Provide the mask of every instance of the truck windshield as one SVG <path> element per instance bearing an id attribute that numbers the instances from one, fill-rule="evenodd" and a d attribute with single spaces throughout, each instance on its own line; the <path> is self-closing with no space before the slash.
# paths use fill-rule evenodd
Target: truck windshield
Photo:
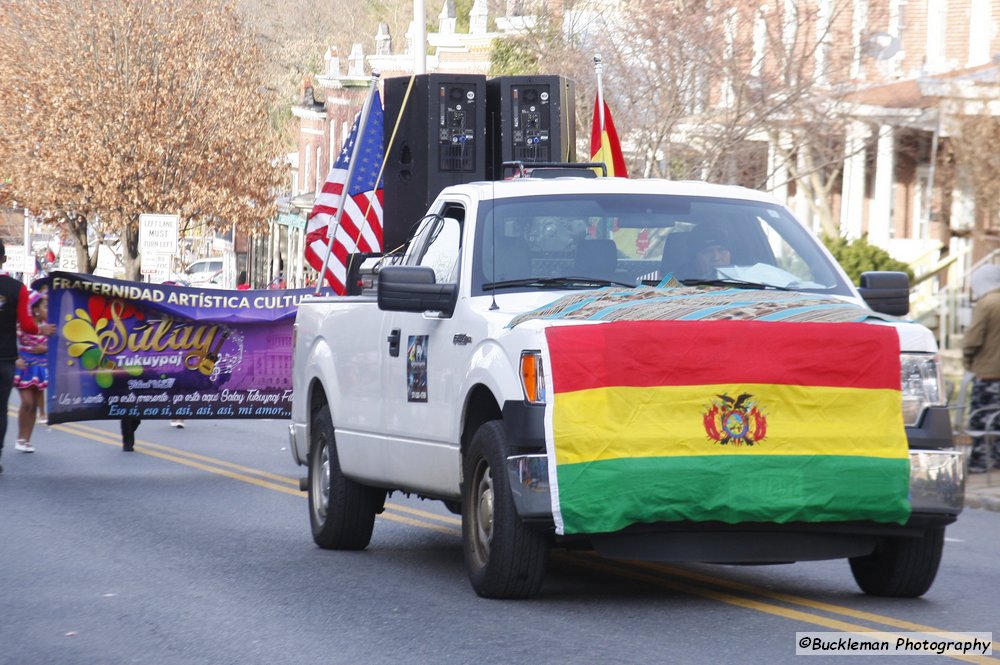
<path id="1" fill-rule="evenodd" d="M 480 208 L 473 266 L 472 294 L 549 289 L 594 288 L 605 284 L 654 285 L 671 276 L 684 284 L 726 284 L 738 287 L 787 289 L 851 296 L 850 288 L 821 249 L 818 241 L 781 206 L 750 200 L 639 194 L 574 194 L 501 199 Z"/>

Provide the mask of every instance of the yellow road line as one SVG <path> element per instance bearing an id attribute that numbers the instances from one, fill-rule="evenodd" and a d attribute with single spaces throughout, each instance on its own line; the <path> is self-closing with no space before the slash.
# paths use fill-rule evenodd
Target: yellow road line
<path id="1" fill-rule="evenodd" d="M 840 632 L 862 633 L 879 632 L 898 637 L 896 634 L 883 631 L 875 631 L 870 627 L 775 605 L 718 591 L 704 588 L 636 571 L 625 564 L 599 559 L 594 555 L 577 553 L 562 555 L 557 558 L 570 564 L 604 572 L 609 572 L 641 582 L 683 593 L 702 597 L 732 605 L 802 622 L 809 623 Z M 979 663 L 996 663 L 995 659 L 984 656 L 948 655 L 948 657 L 968 662 Z M 922 632 L 953 633 L 962 631 L 947 631 L 936 629 Z M 755 590 L 753 594 L 764 595 Z"/>
<path id="2" fill-rule="evenodd" d="M 811 608 L 910 631 L 923 632 L 942 632 L 940 629 L 904 620 L 841 606 L 783 593 L 770 591 L 760 587 L 666 564 L 639 561 L 629 562 L 635 566 L 651 570 L 749 593 L 779 601 Z M 1000 652 L 1000 644 L 993 642 L 993 649 Z"/>
<path id="3" fill-rule="evenodd" d="M 216 458 L 210 457 L 196 453 L 158 444 L 137 438 L 136 442 L 146 448 L 150 448 L 193 459 L 207 462 L 221 467 L 225 467 L 266 478 L 293 486 L 297 491 L 298 485 L 298 480 L 290 477 L 272 473 L 240 465 Z M 120 439 L 113 434 L 99 428 L 78 423 L 69 423 L 53 426 L 63 431 L 70 431 L 76 433 L 91 433 L 106 437 L 113 437 L 113 443 L 120 444 Z"/>
<path id="4" fill-rule="evenodd" d="M 616 562 L 599 558 L 595 555 L 576 553 L 555 553 L 554 558 L 572 565 L 616 575 L 668 589 L 842 632 L 876 632 L 870 627 L 692 585 L 662 576 L 678 577 L 738 591 L 777 601 L 887 626 L 923 633 L 953 633 L 962 631 L 949 631 L 873 613 L 768 590 L 748 584 L 663 564 L 644 562 Z M 222 460 L 145 441 L 138 441 L 143 445 L 134 452 L 158 458 L 294 496 L 308 498 L 298 488 L 297 479 L 249 468 Z M 461 536 L 461 530 L 396 514 L 401 512 L 447 524 L 461 525 L 461 518 L 448 515 L 440 515 L 388 501 L 380 518 L 453 536 Z M 115 433 L 77 423 L 52 425 L 54 429 L 109 445 L 120 446 L 120 439 Z M 956 656 L 950 657 L 969 662 L 995 663 L 996 659 L 980 656 Z M 275 479 L 282 483 L 269 482 L 261 477 Z M 638 569 L 648 570 L 659 575 L 645 573 Z M 1000 650 L 995 642 L 993 648 Z"/>
<path id="5" fill-rule="evenodd" d="M 307 499 L 306 494 L 299 490 L 297 479 L 261 471 L 222 460 L 137 439 L 137 446 L 133 452 L 155 457 L 283 493 Z M 386 510 L 381 516 L 388 520 L 406 524 L 426 527 L 450 535 L 460 534 L 460 530 L 439 525 L 423 522 L 393 513 L 402 512 L 450 524 L 460 525 L 461 521 L 451 516 L 440 515 L 387 501 Z M 113 433 L 99 428 L 72 423 L 52 426 L 58 430 L 110 445 L 120 446 L 120 438 Z M 248 473 L 278 480 L 284 484 L 277 484 L 248 475 Z M 241 474 L 222 467 L 247 472 Z"/>
<path id="6" fill-rule="evenodd" d="M 430 519 L 450 524 L 461 526 L 461 519 L 453 515 L 441 515 L 399 504 L 391 503 L 393 509 L 398 510 L 422 517 L 426 519 Z"/>

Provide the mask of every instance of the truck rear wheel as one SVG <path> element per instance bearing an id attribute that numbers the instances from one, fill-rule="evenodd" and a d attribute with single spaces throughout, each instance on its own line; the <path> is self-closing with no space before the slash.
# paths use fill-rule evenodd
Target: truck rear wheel
<path id="1" fill-rule="evenodd" d="M 943 549 L 944 528 L 927 529 L 923 537 L 917 538 L 892 537 L 883 539 L 870 555 L 850 559 L 851 570 L 858 585 L 866 593 L 871 595 L 893 597 L 919 597 L 928 591 L 936 577 Z"/>
<path id="2" fill-rule="evenodd" d="M 331 414 L 328 406 L 324 406 L 314 416 L 311 429 L 308 494 L 311 526 L 314 541 L 320 547 L 325 549 L 362 550 L 370 543 L 376 514 L 380 510 L 385 497 L 384 491 L 362 485 L 343 476 L 340 469 Z"/>
<path id="3" fill-rule="evenodd" d="M 538 595 L 544 578 L 548 555 L 548 541 L 547 536 L 524 525 L 516 512 L 506 469 L 508 451 L 506 430 L 502 421 L 490 421 L 481 426 L 474 435 L 465 456 L 462 494 L 463 538 L 466 565 L 471 584 L 479 596 L 494 598 L 526 598 Z"/>

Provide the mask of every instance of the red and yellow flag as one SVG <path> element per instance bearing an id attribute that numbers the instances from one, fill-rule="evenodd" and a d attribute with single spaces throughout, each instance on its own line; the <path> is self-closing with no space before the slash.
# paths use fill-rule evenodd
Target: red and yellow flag
<path id="1" fill-rule="evenodd" d="M 603 111 L 604 125 L 601 124 L 601 101 L 595 94 L 595 101 L 591 140 L 591 162 L 604 162 L 608 168 L 608 177 L 628 177 L 627 171 L 618 136 L 613 121 L 610 110 L 606 102 L 603 103 Z"/>
<path id="2" fill-rule="evenodd" d="M 558 326 L 547 329 L 552 387 L 549 464 L 556 468 L 553 504 L 559 534 L 613 532 L 631 524 L 667 521 L 777 522 L 818 522 L 860 520 L 905 523 L 910 511 L 908 446 L 901 411 L 899 344 L 894 328 L 861 323 L 788 323 L 749 321 L 623 321 L 592 325 Z"/>

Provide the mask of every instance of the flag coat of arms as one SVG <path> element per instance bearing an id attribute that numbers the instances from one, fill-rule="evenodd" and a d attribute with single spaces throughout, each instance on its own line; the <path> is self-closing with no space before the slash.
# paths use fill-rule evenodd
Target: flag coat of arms
<path id="1" fill-rule="evenodd" d="M 632 524 L 679 521 L 760 522 L 823 522 L 865 520 L 903 523 L 909 518 L 909 457 L 901 407 L 899 340 L 891 327 L 859 323 L 797 323 L 749 321 L 621 321 L 587 325 L 554 326 L 546 329 L 550 402 L 545 417 L 553 511 L 558 534 L 614 532 Z"/>
<path id="2" fill-rule="evenodd" d="M 310 266 L 321 272 L 326 259 L 326 269 L 323 277 L 336 293 L 343 295 L 346 291 L 347 269 L 349 254 L 382 251 L 383 185 L 380 172 L 384 158 L 383 136 L 384 114 L 379 94 L 375 91 L 363 137 L 358 138 L 360 114 L 356 117 L 347 140 L 332 168 L 307 220 L 305 257 Z M 357 160 L 344 202 L 344 210 L 334 236 L 332 254 L 327 258 L 330 234 L 335 221 L 352 159 Z"/>
<path id="3" fill-rule="evenodd" d="M 609 177 L 628 177 L 627 171 L 620 143 L 608 105 L 595 95 L 595 100 L 591 139 L 591 161 L 606 163 Z M 603 127 L 601 123 L 601 106 L 603 102 Z"/>

